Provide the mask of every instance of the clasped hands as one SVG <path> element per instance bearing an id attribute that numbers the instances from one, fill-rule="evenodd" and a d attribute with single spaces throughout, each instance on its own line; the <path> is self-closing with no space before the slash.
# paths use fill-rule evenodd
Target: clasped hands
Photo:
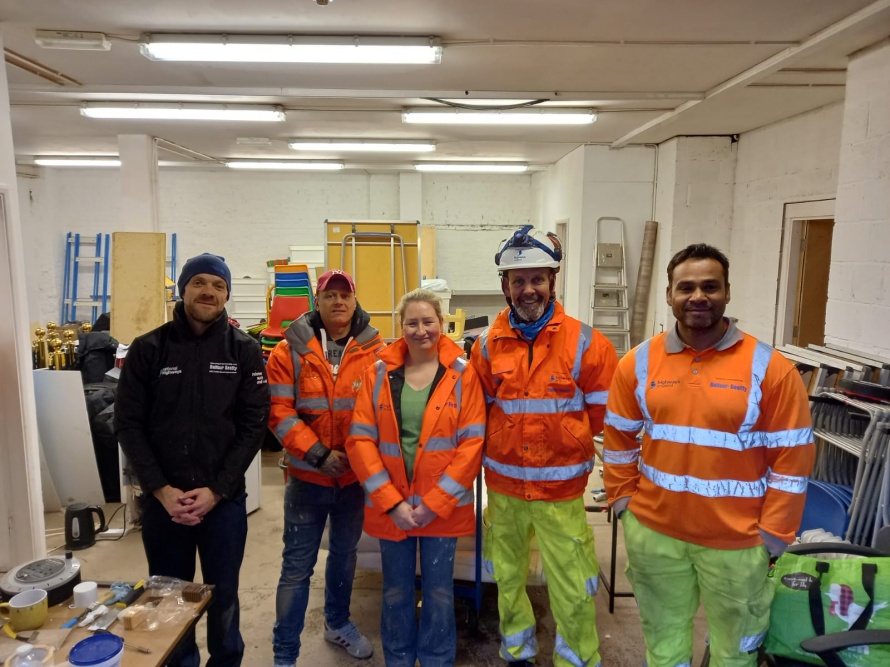
<path id="1" fill-rule="evenodd" d="M 406 501 L 402 501 L 399 505 L 388 514 L 399 529 L 406 531 L 423 528 L 430 524 L 437 516 L 432 510 L 422 503 L 416 508 L 412 508 Z"/>
<path id="2" fill-rule="evenodd" d="M 194 526 L 201 523 L 204 516 L 214 508 L 222 498 L 207 487 L 200 487 L 186 492 L 168 485 L 154 491 L 154 495 L 162 504 L 174 522 L 188 526 Z"/>

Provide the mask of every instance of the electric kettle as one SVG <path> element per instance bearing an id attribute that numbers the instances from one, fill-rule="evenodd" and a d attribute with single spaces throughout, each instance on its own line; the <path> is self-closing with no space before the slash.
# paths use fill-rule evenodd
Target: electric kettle
<path id="1" fill-rule="evenodd" d="M 95 544 L 97 533 L 105 531 L 107 527 L 103 511 L 99 506 L 90 506 L 85 503 L 74 503 L 66 507 L 65 516 L 65 534 L 66 548 L 73 550 L 88 548 Z M 93 518 L 93 514 L 98 515 L 100 526 L 96 527 Z"/>

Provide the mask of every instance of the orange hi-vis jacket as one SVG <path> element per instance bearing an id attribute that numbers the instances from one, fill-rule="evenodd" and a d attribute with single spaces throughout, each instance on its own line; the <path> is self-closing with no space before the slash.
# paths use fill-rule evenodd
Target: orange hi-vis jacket
<path id="1" fill-rule="evenodd" d="M 412 480 L 409 484 L 402 454 L 400 434 L 390 383 L 392 372 L 404 366 L 408 346 L 401 338 L 378 354 L 380 360 L 366 371 L 357 401 L 346 449 L 352 467 L 364 487 L 366 499 L 364 530 L 372 536 L 399 542 L 408 536 L 451 537 L 473 534 L 475 530 L 474 482 L 480 471 L 485 422 L 485 402 L 476 374 L 461 357 L 462 349 L 443 335 L 438 344 L 440 379 L 431 390 L 424 414 Z M 414 508 L 423 503 L 438 517 L 423 528 L 405 532 L 398 528 L 386 513 L 404 500 Z"/>
<path id="2" fill-rule="evenodd" d="M 527 340 L 509 325 L 509 308 L 502 311 L 491 326 L 480 335 L 472 349 L 471 364 L 477 370 L 489 408 L 486 442 L 483 463 L 487 488 L 498 493 L 526 500 L 562 501 L 578 498 L 583 494 L 595 457 L 593 436 L 602 430 L 608 390 L 617 362 L 616 350 L 604 335 L 566 314 L 560 304 L 556 303 L 552 318 L 531 342 Z"/>
<path id="3" fill-rule="evenodd" d="M 791 543 L 800 524 L 808 479 L 815 458 L 808 396 L 796 368 L 770 346 L 742 332 L 731 321 L 724 336 L 716 346 L 699 352 L 684 344 L 674 328 L 639 345 L 621 360 L 610 390 L 606 420 L 604 452 L 604 480 L 610 505 L 623 499 L 639 521 L 651 529 L 679 540 L 715 549 L 742 549 L 764 543 L 758 529 L 786 543 Z M 643 430 L 642 444 L 636 436 Z"/>
<path id="4" fill-rule="evenodd" d="M 289 476 L 324 486 L 345 486 L 356 481 L 356 475 L 350 470 L 335 479 L 317 471 L 317 466 L 329 449 L 343 451 L 351 420 L 356 397 L 364 370 L 376 360 L 376 351 L 383 348 L 383 342 L 376 329 L 367 324 L 368 316 L 363 313 L 365 325 L 343 350 L 336 380 L 309 319 L 319 315 L 314 311 L 303 315 L 291 324 L 285 332 L 285 338 L 274 347 L 266 366 L 271 395 L 271 411 L 269 425 L 286 451 Z"/>

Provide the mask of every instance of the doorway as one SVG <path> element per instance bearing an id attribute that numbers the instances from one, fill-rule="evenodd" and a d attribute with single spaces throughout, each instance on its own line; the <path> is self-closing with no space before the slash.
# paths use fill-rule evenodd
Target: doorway
<path id="1" fill-rule="evenodd" d="M 801 347 L 824 344 L 824 336 L 834 219 L 834 199 L 815 202 L 806 202 L 786 205 L 783 228 L 783 244 L 780 268 L 779 287 L 774 345 L 792 344 Z"/>
<path id="2" fill-rule="evenodd" d="M 556 233 L 562 245 L 563 258 L 560 270 L 556 275 L 556 297 L 558 302 L 564 306 L 565 304 L 565 284 L 568 268 L 568 231 L 569 219 L 563 219 L 556 222 Z"/>

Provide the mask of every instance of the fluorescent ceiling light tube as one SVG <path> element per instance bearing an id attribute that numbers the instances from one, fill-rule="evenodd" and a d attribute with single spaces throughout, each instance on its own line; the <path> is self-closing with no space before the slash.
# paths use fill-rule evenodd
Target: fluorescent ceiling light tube
<path id="1" fill-rule="evenodd" d="M 425 109 L 410 109 L 403 112 L 402 119 L 405 123 L 451 124 L 506 125 L 580 125 L 593 123 L 596 119 L 596 113 L 592 110 L 579 110 L 543 109 L 538 110 L 526 109 L 495 111 L 468 111 L 460 109 L 443 110 Z"/>
<path id="2" fill-rule="evenodd" d="M 291 149 L 301 151 L 339 151 L 362 152 L 428 152 L 435 151 L 436 143 L 428 141 L 399 141 L 365 140 L 310 139 L 295 139 L 288 144 Z"/>
<path id="3" fill-rule="evenodd" d="M 107 51 L 111 49 L 111 44 L 107 39 L 105 34 L 100 32 L 91 32 L 56 30 L 36 30 L 34 39 L 36 44 L 43 48 L 77 50 L 90 50 Z"/>
<path id="4" fill-rule="evenodd" d="M 434 37 L 325 36 L 295 35 L 144 34 L 140 46 L 142 54 L 152 60 L 169 61 L 324 63 L 417 64 L 438 64 L 441 59 L 442 48 L 440 40 Z"/>
<path id="5" fill-rule="evenodd" d="M 106 157 L 37 157 L 34 161 L 36 165 L 48 167 L 121 167 L 121 162 L 118 158 L 111 156 Z"/>
<path id="6" fill-rule="evenodd" d="M 129 103 L 84 103 L 81 109 L 81 115 L 92 118 L 109 119 L 188 120 L 279 122 L 285 120 L 285 113 L 281 107 L 265 105 L 236 105 L 148 103 L 138 102 Z"/>
<path id="7" fill-rule="evenodd" d="M 441 163 L 424 162 L 415 164 L 415 170 L 423 172 L 441 172 L 464 173 L 521 173 L 528 171 L 528 165 L 524 163 L 477 163 L 473 162 L 469 163 L 445 162 Z"/>
<path id="8" fill-rule="evenodd" d="M 315 171 L 329 171 L 340 170 L 344 168 L 343 162 L 321 161 L 305 161 L 287 160 L 283 161 L 261 160 L 231 160 L 226 162 L 226 166 L 233 169 L 254 170 L 292 170 Z"/>

